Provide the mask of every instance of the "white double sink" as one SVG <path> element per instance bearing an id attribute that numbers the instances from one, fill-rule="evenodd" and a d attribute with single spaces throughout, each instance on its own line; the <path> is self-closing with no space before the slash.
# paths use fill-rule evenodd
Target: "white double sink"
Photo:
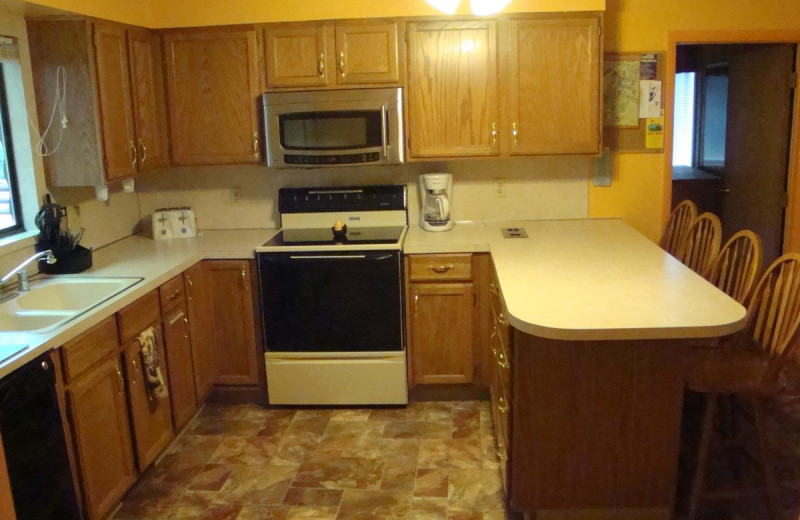
<path id="1" fill-rule="evenodd" d="M 143 279 L 136 277 L 107 278 L 103 277 L 92 278 L 85 277 L 46 277 L 30 281 L 29 291 L 19 293 L 16 297 L 0 303 L 0 332 L 14 332 L 45 333 L 60 327 L 139 282 Z"/>

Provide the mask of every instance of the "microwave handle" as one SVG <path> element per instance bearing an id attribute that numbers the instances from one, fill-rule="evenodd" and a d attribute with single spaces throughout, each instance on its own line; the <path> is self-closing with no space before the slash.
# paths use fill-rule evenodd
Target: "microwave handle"
<path id="1" fill-rule="evenodd" d="M 385 159 L 388 155 L 388 148 L 387 121 L 388 117 L 386 104 L 381 107 L 381 121 L 382 143 L 382 154 Z"/>

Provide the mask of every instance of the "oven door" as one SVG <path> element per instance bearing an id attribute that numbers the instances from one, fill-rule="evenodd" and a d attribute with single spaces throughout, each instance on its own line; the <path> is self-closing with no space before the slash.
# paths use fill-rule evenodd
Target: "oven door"
<path id="1" fill-rule="evenodd" d="M 349 251 L 345 252 L 277 253 L 257 253 L 260 282 L 265 343 L 268 352 L 340 353 L 403 351 L 404 346 L 404 311 L 401 255 L 400 251 Z"/>

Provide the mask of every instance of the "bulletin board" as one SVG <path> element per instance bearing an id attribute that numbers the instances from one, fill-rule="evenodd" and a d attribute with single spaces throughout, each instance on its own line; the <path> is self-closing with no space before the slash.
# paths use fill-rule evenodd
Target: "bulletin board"
<path id="1" fill-rule="evenodd" d="M 666 55 L 662 52 L 643 52 L 639 53 L 606 53 L 604 57 L 604 115 L 603 146 L 615 152 L 644 153 L 663 153 L 663 144 L 657 148 L 646 147 L 648 127 L 647 120 L 631 113 L 632 82 L 636 80 L 635 70 L 638 70 L 638 80 L 656 80 L 661 82 L 661 107 L 665 106 Z"/>

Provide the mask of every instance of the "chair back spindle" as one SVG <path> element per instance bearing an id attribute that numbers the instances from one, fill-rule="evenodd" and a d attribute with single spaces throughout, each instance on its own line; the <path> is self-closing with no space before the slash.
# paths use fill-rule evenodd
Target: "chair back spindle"
<path id="1" fill-rule="evenodd" d="M 659 242 L 660 247 L 670 254 L 675 255 L 681 247 L 687 231 L 697 215 L 697 208 L 694 202 L 690 200 L 684 200 L 674 208 Z"/>

